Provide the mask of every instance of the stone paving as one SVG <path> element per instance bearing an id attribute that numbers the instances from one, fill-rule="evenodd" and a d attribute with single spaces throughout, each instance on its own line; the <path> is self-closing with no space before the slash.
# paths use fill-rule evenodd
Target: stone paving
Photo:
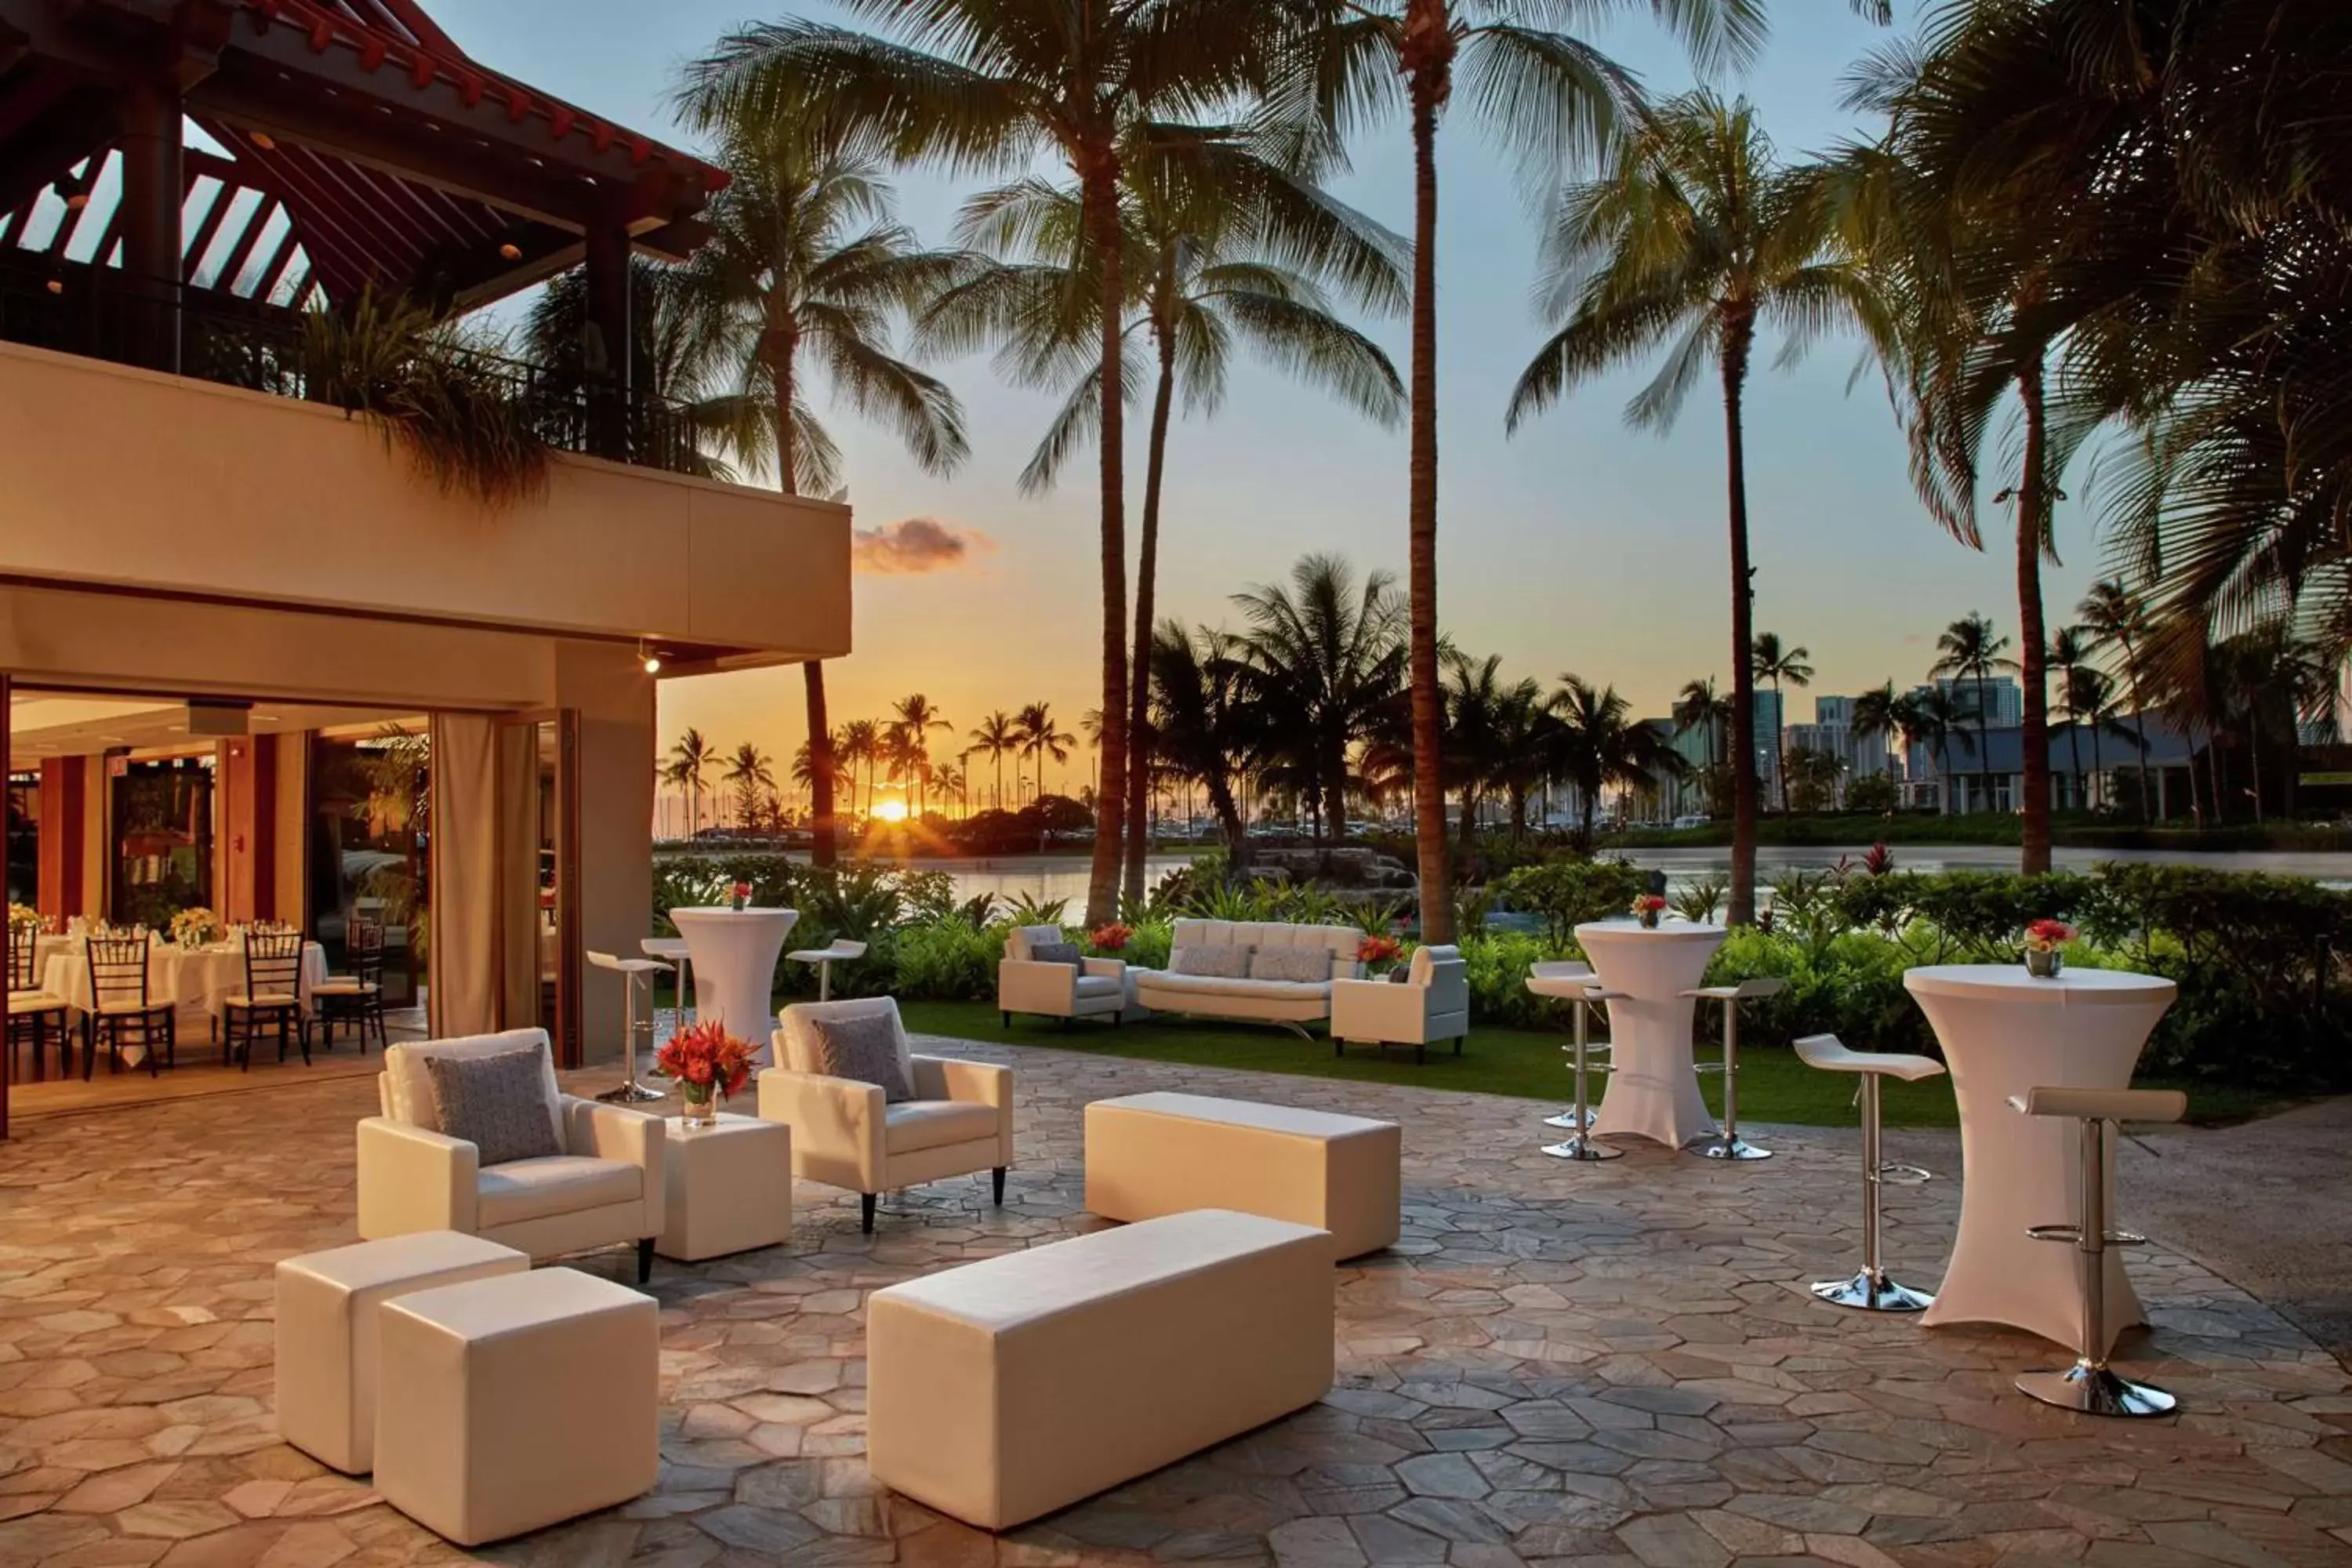
<path id="1" fill-rule="evenodd" d="M 1018 1068 L 1020 1159 L 1003 1211 L 987 1205 L 984 1177 L 887 1198 L 876 1236 L 860 1237 L 854 1198 L 803 1184 L 793 1246 L 698 1267 L 656 1264 L 664 1336 L 664 1470 L 658 1489 L 627 1507 L 467 1557 L 277 1440 L 271 1421 L 271 1263 L 352 1238 L 352 1121 L 372 1108 L 363 1080 L 34 1123 L 0 1157 L 0 1563 L 17 1568 L 362 1565 L 486 1561 L 539 1568 L 730 1568 L 755 1563 L 1445 1563 L 1490 1568 L 1524 1561 L 1699 1568 L 1801 1562 L 1943 1568 L 2040 1561 L 2126 1565 L 2352 1563 L 2352 1379 L 2271 1310 L 2161 1247 L 2134 1263 L 2157 1327 L 2121 1353 L 2184 1399 L 2179 1419 L 2119 1425 L 2055 1413 L 2011 1392 L 2011 1375 L 2065 1357 L 2031 1337 L 1846 1314 L 1810 1300 L 1802 1282 L 1853 1268 L 1858 1173 L 1850 1131 L 1756 1129 L 1780 1158 L 1735 1169 L 1647 1148 L 1604 1166 L 1566 1167 L 1538 1155 L 1539 1108 L 1503 1099 L 1148 1064 L 1067 1051 L 948 1046 Z M 1080 1107 L 1092 1098 L 1178 1087 L 1383 1116 L 1405 1126 L 1405 1240 L 1339 1275 L 1339 1384 L 1313 1409 L 998 1539 L 877 1490 L 863 1465 L 862 1300 L 871 1289 L 961 1261 L 1094 1228 L 1080 1206 Z M 1957 1210 L 1954 1182 L 1891 1193 L 1890 1262 L 1931 1285 Z M 1891 1134 L 1889 1153 L 1951 1171 L 1958 1155 L 1948 1134 Z M 609 1253 L 585 1265 L 625 1279 L 629 1261 Z"/>

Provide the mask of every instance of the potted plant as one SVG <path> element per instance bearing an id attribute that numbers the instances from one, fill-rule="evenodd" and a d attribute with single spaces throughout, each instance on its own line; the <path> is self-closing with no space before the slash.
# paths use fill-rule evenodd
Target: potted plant
<path id="1" fill-rule="evenodd" d="M 1395 968 L 1402 955 L 1402 945 L 1394 936 L 1378 933 L 1364 935 L 1359 944 L 1357 959 L 1370 975 L 1376 978 L 1385 977 Z"/>
<path id="2" fill-rule="evenodd" d="M 1124 922 L 1112 921 L 1096 928 L 1089 933 L 1089 942 L 1099 955 L 1115 956 L 1123 952 L 1132 940 L 1134 933 L 1132 928 Z"/>
<path id="3" fill-rule="evenodd" d="M 217 939 L 221 923 L 214 911 L 205 906 L 191 906 L 179 910 L 172 916 L 169 928 L 170 939 L 183 950 L 191 950 L 204 946 Z"/>
<path id="4" fill-rule="evenodd" d="M 2056 919 L 2042 919 L 2031 922 L 2025 929 L 2023 942 L 2024 962 L 2029 973 L 2037 978 L 2048 979 L 2059 977 L 2063 968 L 2064 945 L 2074 940 L 2077 934 L 2074 927 Z"/>
<path id="5" fill-rule="evenodd" d="M 717 1122 L 717 1101 L 740 1093 L 750 1079 L 755 1048 L 728 1032 L 720 1022 L 713 1020 L 696 1024 L 673 1036 L 656 1055 L 656 1072 L 675 1081 L 686 1108 L 681 1120 L 689 1126 L 705 1126 Z"/>
<path id="6" fill-rule="evenodd" d="M 739 880 L 732 883 L 730 891 L 730 905 L 733 911 L 741 912 L 748 909 L 752 894 L 752 885 L 747 880 Z"/>
<path id="7" fill-rule="evenodd" d="M 1669 901 L 1663 894 L 1644 893 L 1638 896 L 1633 900 L 1631 910 L 1643 929 L 1657 929 Z"/>

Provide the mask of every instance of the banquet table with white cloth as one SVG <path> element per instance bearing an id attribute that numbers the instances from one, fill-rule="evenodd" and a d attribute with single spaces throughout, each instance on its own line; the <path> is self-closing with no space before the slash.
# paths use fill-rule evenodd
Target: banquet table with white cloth
<path id="1" fill-rule="evenodd" d="M 246 984 L 245 952 L 241 947 L 225 942 L 188 950 L 168 942 L 151 945 L 148 962 L 149 996 L 155 1005 L 170 1004 L 181 1016 L 219 1016 L 227 997 L 244 993 Z M 74 1012 L 89 1013 L 94 1004 L 87 950 L 79 942 L 51 954 L 43 968 L 42 990 L 63 1000 Z M 305 942 L 302 953 L 300 988 L 306 1012 L 317 986 L 328 977 L 326 955 L 320 943 Z"/>
<path id="2" fill-rule="evenodd" d="M 798 911 L 782 908 L 677 908 L 668 911 L 673 923 L 689 948 L 695 1015 L 698 1022 L 719 1021 L 733 1035 L 755 1047 L 756 1059 L 766 1063 L 775 1020 L 772 1001 L 775 973 L 785 939 L 798 920 Z"/>
<path id="3" fill-rule="evenodd" d="M 2054 978 L 2032 977 L 2021 964 L 1924 966 L 1907 971 L 1905 983 L 1937 1036 L 1951 1078 L 1960 1122 L 1963 1175 L 1960 1215 L 1951 1260 L 1925 1323 L 2002 1322 L 2074 1347 L 2084 1313 L 2075 1248 L 2030 1238 L 2027 1227 L 2080 1222 L 2079 1141 L 2073 1122 L 2021 1114 L 2007 1102 L 2034 1088 L 2127 1089 L 2146 1040 L 2178 993 L 2169 979 L 2114 971 L 2069 968 Z M 2124 1252 L 2112 1248 L 2106 1255 L 2107 1347 L 2122 1327 L 2146 1320 L 2124 1268 Z"/>
<path id="4" fill-rule="evenodd" d="M 1710 959 L 1728 933 L 1720 926 L 1667 920 L 1653 929 L 1627 920 L 1580 924 L 1574 934 L 1604 989 L 1626 994 L 1608 1005 L 1611 1074 L 1591 1130 L 1593 1136 L 1638 1135 L 1676 1148 L 1717 1130 L 1698 1086 L 1693 1049 L 1694 1001 L 1683 994 L 1701 984 Z"/>

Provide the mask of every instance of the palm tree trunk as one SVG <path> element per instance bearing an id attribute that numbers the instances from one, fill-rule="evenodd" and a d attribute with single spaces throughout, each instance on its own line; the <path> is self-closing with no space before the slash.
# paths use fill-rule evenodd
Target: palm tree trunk
<path id="1" fill-rule="evenodd" d="M 835 817 L 835 757 L 831 739 L 824 679 L 820 660 L 803 664 L 804 688 L 809 732 L 812 862 L 818 867 L 832 867 L 837 859 L 836 827 Z"/>
<path id="2" fill-rule="evenodd" d="M 1438 447 L 1436 417 L 1435 310 L 1438 183 L 1434 156 L 1434 135 L 1444 59 L 1424 59 L 1411 74 L 1415 201 L 1411 383 L 1412 423 L 1409 469 L 1409 651 L 1415 828 L 1421 940 L 1429 945 L 1453 942 L 1455 925 L 1444 818 L 1444 783 L 1441 763 L 1443 734 L 1438 647 L 1436 560 Z M 1450 50 L 1442 0 L 1409 0 L 1406 33 L 1427 40 L 1427 48 Z"/>
<path id="3" fill-rule="evenodd" d="M 1086 224 L 1100 278 L 1101 397 L 1097 440 L 1100 467 L 1100 529 L 1102 599 L 1101 779 L 1097 796 L 1097 826 L 1085 918 L 1090 929 L 1117 916 L 1128 764 L 1125 519 L 1123 488 L 1123 311 L 1122 234 L 1118 202 L 1119 168 L 1108 142 L 1088 151 L 1079 169 Z"/>
<path id="4" fill-rule="evenodd" d="M 2087 792 L 2080 761 L 2081 716 L 2075 710 L 2074 674 L 2077 666 L 2070 664 L 2061 668 L 2062 681 L 2066 694 L 2066 704 L 2069 730 L 2070 757 L 2074 776 L 2077 809 L 2087 809 Z M 2097 753 L 2097 733 L 2094 730 L 2095 770 Z"/>
<path id="5" fill-rule="evenodd" d="M 1755 763 L 1752 595 L 1748 510 L 1745 486 L 1742 400 L 1753 324 L 1742 315 L 1725 321 L 1722 372 L 1727 456 L 1734 690 L 1729 744 L 1733 770 L 1734 830 L 1727 918 L 1733 925 L 1753 924 L 1755 918 L 1756 846 L 1758 795 Z"/>
<path id="6" fill-rule="evenodd" d="M 2041 559 L 2050 534 L 2050 496 L 2046 468 L 2046 429 L 2042 363 L 2037 355 L 2017 378 L 2025 414 L 2023 471 L 2018 500 L 2016 578 L 2021 620 L 2020 677 L 2023 691 L 2021 731 L 2023 805 L 2021 868 L 2025 875 L 2046 874 L 2052 864 L 2045 626 L 2040 578 Z"/>
<path id="7" fill-rule="evenodd" d="M 1145 864 L 1150 847 L 1149 784 L 1153 745 L 1150 721 L 1150 659 L 1155 610 L 1156 559 L 1165 459 L 1175 374 L 1174 343 L 1167 332 L 1154 326 L 1159 366 L 1148 446 L 1146 484 L 1142 504 L 1130 677 L 1129 814 L 1123 889 L 1127 900 L 1139 908 L 1145 895 Z M 1172 287 L 1172 279 L 1163 279 L 1163 285 Z"/>
<path id="8" fill-rule="evenodd" d="M 2138 742 L 2138 772 L 2140 783 L 2140 807 L 2143 823 L 2148 822 L 2153 809 L 2145 713 L 2138 663 L 2132 641 L 2127 636 L 2121 639 L 2126 665 L 2127 684 L 2135 711 L 2135 723 Z"/>
<path id="9" fill-rule="evenodd" d="M 2103 747 L 2100 718 L 2095 716 L 2092 732 L 2094 755 L 2094 776 L 2103 776 Z M 2077 765 L 2079 778 L 2079 760 Z"/>
<path id="10" fill-rule="evenodd" d="M 1780 812 L 1785 816 L 1790 813 L 1789 781 L 1787 768 L 1785 698 L 1780 675 L 1776 671 L 1773 680 L 1780 727 L 1773 739 Z"/>

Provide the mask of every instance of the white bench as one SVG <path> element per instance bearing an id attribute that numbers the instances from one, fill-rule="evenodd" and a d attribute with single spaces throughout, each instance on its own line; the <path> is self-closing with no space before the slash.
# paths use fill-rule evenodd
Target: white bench
<path id="1" fill-rule="evenodd" d="M 1228 1211 L 1203 1210 L 1081 1237 L 960 1267 L 877 1291 L 867 1301 L 867 1450 L 874 1479 L 929 1507 L 985 1530 L 1011 1529 L 1318 1401 L 1334 1380 L 1334 1302 L 1329 1237 L 1317 1229 Z"/>
<path id="2" fill-rule="evenodd" d="M 1157 1092 L 1092 1102 L 1085 1110 L 1086 1198 L 1089 1212 L 1130 1222 L 1199 1208 L 1226 1208 L 1319 1227 L 1333 1233 L 1335 1259 L 1355 1257 L 1393 1245 L 1401 1229 L 1401 1128 L 1392 1123 L 1324 1112 L 1189 1094 Z"/>

